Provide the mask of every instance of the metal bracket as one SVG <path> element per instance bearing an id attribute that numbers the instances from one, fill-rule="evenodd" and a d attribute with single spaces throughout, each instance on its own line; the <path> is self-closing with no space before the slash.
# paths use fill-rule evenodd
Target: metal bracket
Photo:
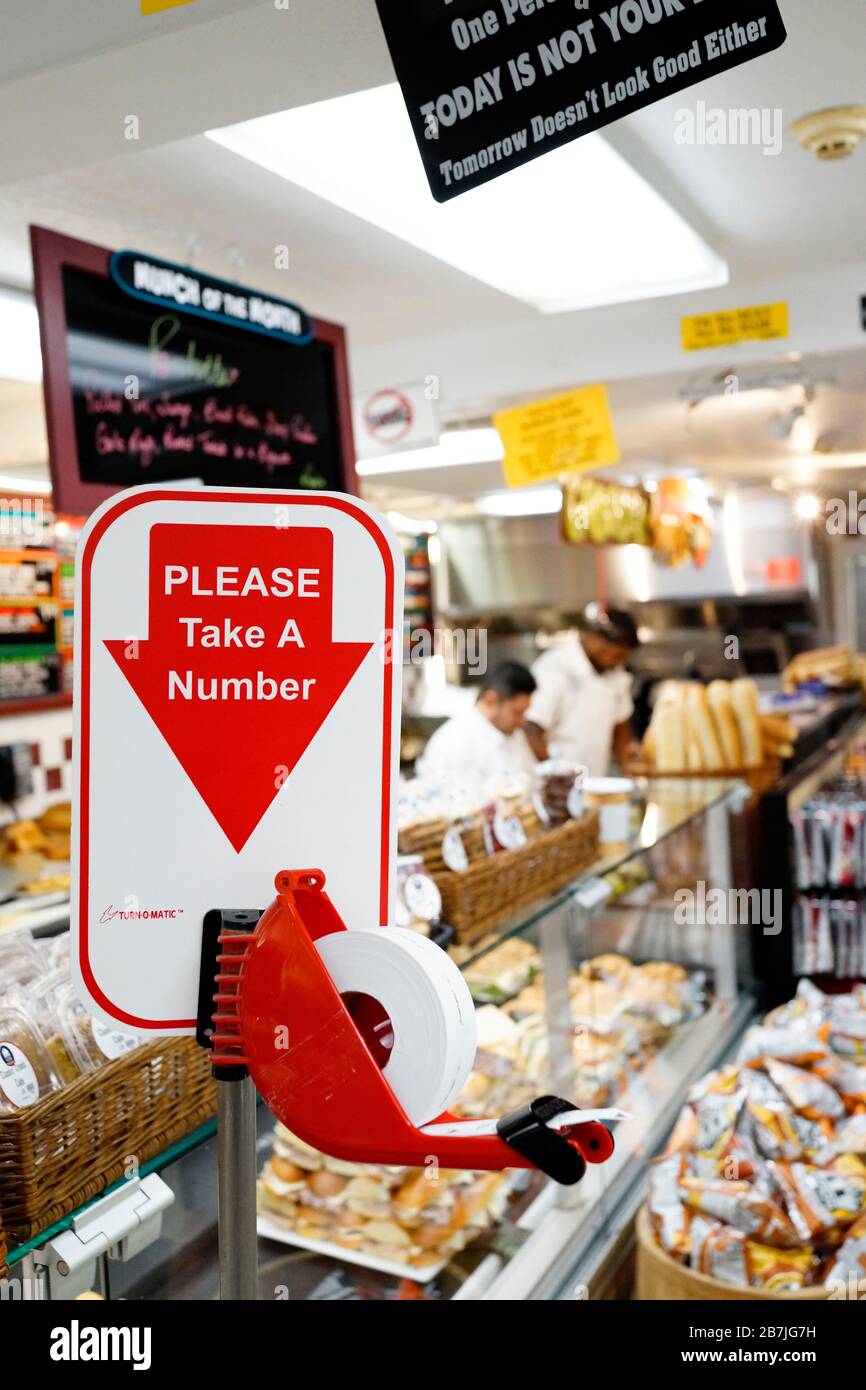
<path id="1" fill-rule="evenodd" d="M 88 1207 L 74 1218 L 71 1226 L 54 1237 L 33 1253 L 35 1263 L 47 1270 L 49 1299 L 70 1299 L 92 1288 L 96 1277 L 96 1262 L 101 1257 L 127 1262 L 160 1237 L 163 1213 L 175 1200 L 174 1193 L 156 1173 L 142 1179 L 133 1179 Z"/>

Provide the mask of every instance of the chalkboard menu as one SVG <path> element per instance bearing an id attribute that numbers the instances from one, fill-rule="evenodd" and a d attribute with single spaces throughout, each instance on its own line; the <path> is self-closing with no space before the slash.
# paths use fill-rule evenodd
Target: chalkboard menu
<path id="1" fill-rule="evenodd" d="M 342 329 L 313 321 L 308 341 L 294 341 L 176 304 L 130 293 L 108 272 L 109 252 L 33 228 L 45 375 L 46 402 L 55 504 L 63 510 L 88 510 L 116 490 L 135 485 L 196 478 L 210 485 L 340 491 L 352 486 L 354 468 Z"/>

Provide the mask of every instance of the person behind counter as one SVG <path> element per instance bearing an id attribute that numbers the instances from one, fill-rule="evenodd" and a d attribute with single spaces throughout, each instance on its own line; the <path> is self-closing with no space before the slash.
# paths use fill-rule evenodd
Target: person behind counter
<path id="1" fill-rule="evenodd" d="M 591 777 L 606 776 L 612 753 L 623 770 L 635 748 L 630 722 L 633 711 L 631 679 L 624 666 L 638 643 L 637 628 L 627 613 L 617 610 L 605 611 L 593 603 L 584 610 L 579 631 L 564 632 L 532 667 L 538 685 L 526 717 L 526 736 L 538 760 L 558 755 L 587 768 Z"/>
<path id="2" fill-rule="evenodd" d="M 523 730 L 526 713 L 537 684 L 530 671 L 519 663 L 505 660 L 485 675 L 475 704 L 464 712 L 450 719 L 433 733 L 417 763 L 416 772 L 419 777 L 442 786 L 461 786 L 482 795 L 487 785 L 507 773 L 532 773 L 536 759 Z"/>

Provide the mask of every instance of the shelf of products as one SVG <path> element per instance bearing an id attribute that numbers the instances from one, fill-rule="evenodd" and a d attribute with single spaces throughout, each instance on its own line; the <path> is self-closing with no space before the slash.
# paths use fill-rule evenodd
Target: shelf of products
<path id="1" fill-rule="evenodd" d="M 25 498 L 5 501 L 2 531 L 4 547 L 0 552 L 0 712 L 8 714 L 62 706 L 70 701 L 72 688 L 72 634 L 74 607 L 74 551 L 84 518 L 56 516 L 44 500 Z"/>
<path id="2" fill-rule="evenodd" d="M 262 1106 L 259 1111 L 262 1297 L 444 1299 L 572 1297 L 587 1285 L 622 1227 L 621 1202 L 645 1174 L 646 1160 L 662 1145 L 691 1084 L 729 1052 L 756 1006 L 739 978 L 734 928 L 680 925 L 675 916 L 674 895 L 730 885 L 730 818 L 743 798 L 740 783 L 671 781 L 645 784 L 634 810 L 634 838 L 620 852 L 606 856 L 548 900 L 462 953 L 461 966 L 477 1004 L 479 1045 L 475 1066 L 455 1107 L 466 1116 L 501 1113 L 550 1090 L 574 1098 L 583 1106 L 619 1105 L 631 1117 L 617 1127 L 615 1156 L 573 1189 L 560 1188 L 539 1174 L 437 1174 L 433 1158 L 429 1170 L 381 1170 L 327 1160 L 275 1125 Z M 216 1290 L 215 1158 L 206 1127 L 179 1158 L 176 1152 L 159 1168 L 178 1200 L 165 1215 L 159 1246 L 111 1272 L 111 1289 L 128 1297 L 150 1297 L 158 1284 L 162 1297 L 208 1297 Z M 30 1270 L 39 1268 L 32 1240 L 22 1254 Z M 9 1253 L 14 1267 L 21 1265 L 21 1249 Z"/>

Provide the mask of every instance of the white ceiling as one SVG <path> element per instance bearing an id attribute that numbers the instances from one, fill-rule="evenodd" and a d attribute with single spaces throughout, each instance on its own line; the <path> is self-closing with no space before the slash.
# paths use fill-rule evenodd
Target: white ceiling
<path id="1" fill-rule="evenodd" d="M 0 115 L 6 135 L 0 155 L 0 284 L 30 284 L 27 226 L 33 221 L 110 246 L 134 245 L 281 293 L 348 326 L 353 380 L 360 389 L 438 374 L 446 419 L 480 418 L 503 403 L 591 380 L 609 380 L 623 452 L 630 457 L 692 459 L 714 469 L 784 469 L 787 453 L 767 446 L 766 421 L 721 414 L 710 428 L 711 405 L 687 414 L 677 395 L 684 374 L 714 372 L 778 354 L 778 345 L 745 346 L 732 352 L 683 355 L 678 341 L 681 314 L 787 297 L 792 307 L 792 333 L 784 351 L 849 353 L 832 364 L 841 386 L 819 394 L 822 433 L 833 429 L 846 448 L 866 449 L 866 358 L 858 297 L 866 291 L 866 146 L 848 161 L 822 165 L 788 137 L 777 159 L 751 147 L 687 147 L 674 142 L 675 111 L 692 104 L 780 109 L 785 127 L 805 112 L 836 103 L 866 101 L 866 4 L 859 0 L 780 0 L 790 35 L 784 48 L 609 127 L 607 134 L 729 260 L 732 284 L 725 290 L 547 318 L 216 146 L 199 133 L 205 129 L 387 81 L 393 76 L 372 0 L 291 0 L 289 11 L 277 11 L 268 0 L 203 0 L 142 20 L 138 0 L 58 0 L 27 7 L 1 2 L 4 48 L 0 69 L 17 80 L 0 84 Z M 576 255 L 580 224 L 604 190 L 574 189 Z M 140 115 L 141 141 L 123 140 L 123 116 Z M 274 270 L 274 246 L 290 247 L 290 271 Z M 544 255 L 544 208 L 539 208 L 535 254 Z"/>
<path id="2" fill-rule="evenodd" d="M 3 47 L 0 53 L 0 80 L 5 81 L 65 66 L 94 55 L 108 53 L 163 34 L 172 34 L 182 29 L 261 4 L 260 0 L 175 0 L 175 8 L 143 17 L 141 0 L 39 0 L 23 3 L 19 0 L 0 0 L 0 26 L 3 36 Z"/>

